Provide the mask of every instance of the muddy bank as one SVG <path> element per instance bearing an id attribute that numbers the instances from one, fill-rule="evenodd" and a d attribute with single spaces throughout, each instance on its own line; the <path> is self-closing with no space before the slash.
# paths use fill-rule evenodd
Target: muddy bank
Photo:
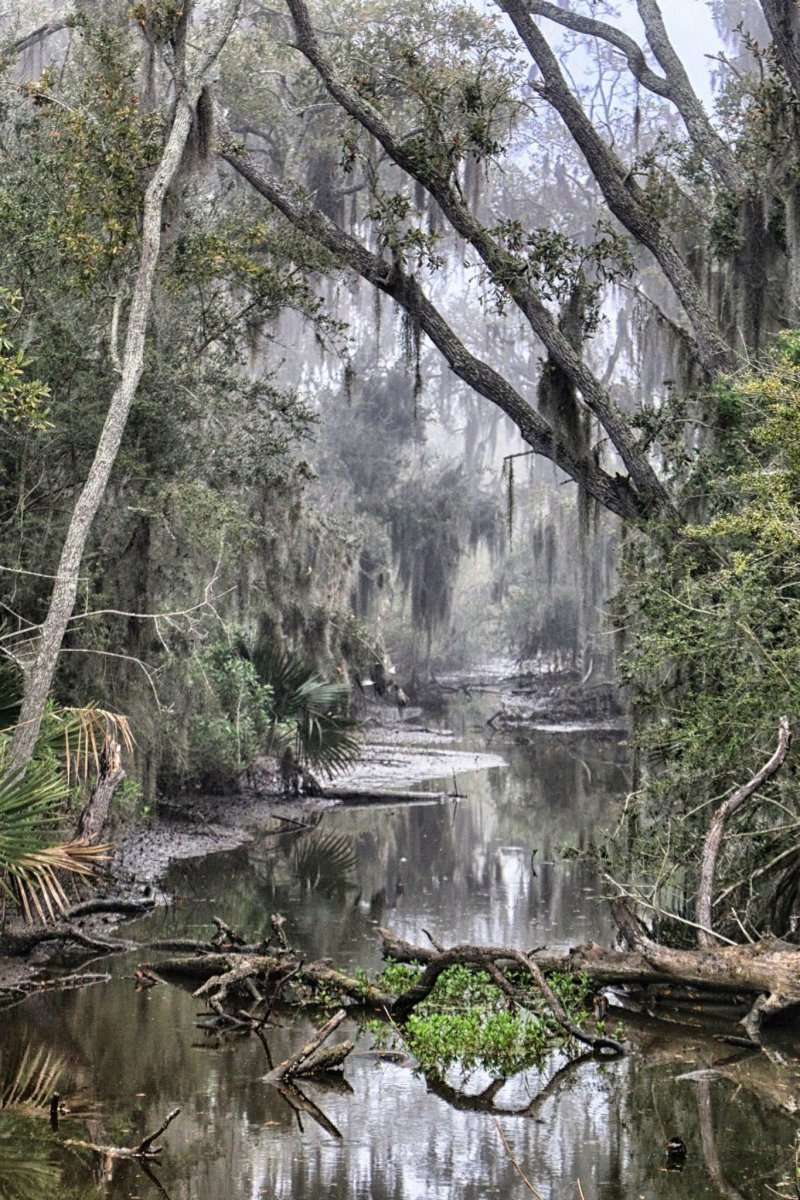
<path id="1" fill-rule="evenodd" d="M 64 919 L 48 930 L 30 928 L 17 918 L 6 920 L 0 938 L 0 1003 L 17 1000 L 49 983 L 52 969 L 127 948 L 118 928 L 124 920 L 170 901 L 160 883 L 172 862 L 198 858 L 238 848 L 266 830 L 305 826 L 324 810 L 356 803 L 324 797 L 287 798 L 266 789 L 274 780 L 266 766 L 241 793 L 221 796 L 188 795 L 159 802 L 146 826 L 122 837 L 91 896 L 93 903 L 79 901 Z M 459 774 L 506 766 L 504 758 L 496 753 L 477 753 L 457 749 L 452 731 L 432 730 L 408 720 L 390 719 L 368 727 L 363 755 L 355 769 L 335 779 L 336 789 L 348 789 L 368 803 L 374 792 L 390 802 L 395 791 L 401 804 L 410 785 L 420 787 L 420 802 L 428 792 L 434 804 L 447 789 L 457 793 Z"/>

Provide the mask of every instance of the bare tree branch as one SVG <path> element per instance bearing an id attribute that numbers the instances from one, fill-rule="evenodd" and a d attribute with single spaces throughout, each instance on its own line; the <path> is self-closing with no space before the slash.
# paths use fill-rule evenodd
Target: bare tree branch
<path id="1" fill-rule="evenodd" d="M 66 28 L 70 28 L 70 22 L 66 19 L 45 23 L 29 33 L 15 40 L 2 57 L 7 60 L 20 54 Z"/>
<path id="2" fill-rule="evenodd" d="M 495 276 L 502 279 L 508 291 L 553 359 L 578 389 L 584 402 L 597 418 L 620 455 L 638 491 L 657 506 L 668 507 L 667 493 L 646 457 L 639 451 L 626 420 L 526 280 L 517 257 L 500 246 L 473 214 L 457 193 L 450 175 L 414 151 L 413 145 L 398 138 L 380 113 L 338 74 L 316 38 L 304 0 L 286 0 L 295 24 L 299 48 L 316 69 L 333 98 L 382 144 L 392 160 L 430 192 L 457 233 L 469 241 Z"/>
<path id="3" fill-rule="evenodd" d="M 604 21 L 572 12 L 546 0 L 531 0 L 528 7 L 532 14 L 546 17 L 564 27 L 605 41 L 622 52 L 633 75 L 647 90 L 670 101 L 680 113 L 690 137 L 710 163 L 727 187 L 739 191 L 743 186 L 743 177 L 729 148 L 713 127 L 668 36 L 658 5 L 654 0 L 640 0 L 638 5 L 651 47 L 666 74 L 663 78 L 648 65 L 644 51 L 635 40 L 623 31 Z"/>
<path id="4" fill-rule="evenodd" d="M 503 411 L 513 420 L 525 440 L 536 452 L 553 461 L 602 505 L 622 517 L 644 516 L 654 501 L 652 490 L 640 494 L 629 479 L 603 471 L 591 457 L 578 457 L 558 436 L 532 405 L 519 394 L 503 376 L 468 350 L 413 278 L 395 264 L 388 263 L 338 227 L 309 201 L 273 178 L 228 136 L 221 114 L 216 121 L 221 135 L 220 154 L 231 166 L 296 226 L 323 244 L 343 262 L 405 309 L 444 356 L 454 373 Z M 666 498 L 659 484 L 658 494 L 666 507 Z"/>
<path id="5" fill-rule="evenodd" d="M 717 860 L 728 820 L 757 789 L 777 772 L 787 756 L 791 742 L 791 732 L 787 716 L 782 716 L 779 723 L 779 734 L 777 748 L 771 757 L 749 782 L 738 789 L 717 808 L 711 820 L 704 844 L 701 865 L 701 871 L 696 900 L 696 917 L 699 927 L 697 936 L 698 946 L 712 945 L 713 892 Z"/>
<path id="6" fill-rule="evenodd" d="M 697 357 L 710 377 L 733 370 L 736 364 L 734 356 L 722 337 L 712 314 L 690 269 L 659 220 L 648 207 L 645 196 L 625 166 L 595 128 L 566 82 L 557 58 L 541 31 L 532 19 L 525 0 L 498 0 L 499 6 L 507 13 L 544 77 L 539 93 L 558 111 L 587 162 L 602 191 L 610 210 L 632 235 L 653 254 L 676 293 L 693 328 Z M 298 0 L 286 0 L 291 4 Z"/>

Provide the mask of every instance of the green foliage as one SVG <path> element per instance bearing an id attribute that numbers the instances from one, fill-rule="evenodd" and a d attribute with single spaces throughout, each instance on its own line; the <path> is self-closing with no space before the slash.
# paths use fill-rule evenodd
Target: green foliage
<path id="1" fill-rule="evenodd" d="M 262 635 L 252 651 L 252 663 L 258 676 L 270 689 L 273 697 L 271 720 L 267 748 L 285 761 L 287 753 L 294 763 L 330 774 L 345 770 L 357 760 L 361 750 L 360 723 L 349 715 L 350 689 L 346 683 L 330 683 L 321 678 L 313 666 L 297 655 L 279 649 L 271 638 Z"/>
<path id="2" fill-rule="evenodd" d="M 74 22 L 80 33 L 86 69 L 67 78 L 66 89 L 55 72 L 47 68 L 39 78 L 26 84 L 24 90 L 30 101 L 28 109 L 19 113 L 20 131 L 35 149 L 44 211 L 28 233 L 33 243 L 55 253 L 75 286 L 85 291 L 102 276 L 115 276 L 137 251 L 142 198 L 150 171 L 159 159 L 164 125 L 160 111 L 143 106 L 136 85 L 137 63 L 123 33 L 80 16 Z M 6 192 L 7 220 L 31 211 L 31 202 L 23 199 L 15 210 L 10 192 Z"/>
<path id="3" fill-rule="evenodd" d="M 50 394 L 48 385 L 38 380 L 27 378 L 27 372 L 33 361 L 22 350 L 16 347 L 7 333 L 11 321 L 20 315 L 22 301 L 19 293 L 0 287 L 0 422 L 13 421 L 40 430 L 48 427 L 46 402 Z"/>
<path id="4" fill-rule="evenodd" d="M 454 1068 L 466 1077 L 479 1068 L 498 1077 L 506 1077 L 532 1066 L 538 1066 L 555 1047 L 564 1045 L 563 1031 L 556 1025 L 539 995 L 519 972 L 508 973 L 524 998 L 524 1004 L 515 1004 L 494 984 L 487 972 L 456 965 L 442 972 L 429 996 L 413 1011 L 401 1029 L 395 1031 L 418 1061 L 422 1073 L 438 1079 Z M 556 974 L 549 981 L 575 1022 L 583 1019 L 589 990 L 588 980 L 582 976 Z M 380 982 L 388 990 L 400 993 L 417 980 L 421 969 L 417 966 L 390 962 L 384 969 Z M 380 1045 L 386 1040 L 386 1028 L 375 1022 L 370 1028 Z"/>
<path id="5" fill-rule="evenodd" d="M 264 745 L 273 721 L 273 693 L 271 687 L 260 679 L 252 662 L 241 656 L 228 641 L 218 641 L 201 658 L 198 664 L 198 682 L 202 682 L 211 696 L 210 711 L 195 714 L 190 731 L 192 772 L 211 786 L 232 783 L 251 766 Z"/>
<path id="6" fill-rule="evenodd" d="M 619 606 L 631 634 L 621 674 L 632 690 L 636 721 L 636 745 L 643 767 L 642 785 L 627 808 L 625 831 L 644 877 L 660 879 L 678 905 L 695 891 L 699 852 L 711 805 L 755 773 L 774 749 L 779 716 L 800 710 L 796 632 L 800 609 L 800 371 L 796 331 L 779 338 L 774 355 L 764 367 L 727 383 L 718 393 L 719 440 L 699 454 L 689 485 L 693 512 L 703 512 L 704 519 L 662 542 L 633 538 L 628 540 Z M 758 928 L 785 932 L 798 890 L 797 859 L 787 852 L 798 827 L 794 769 L 790 764 L 750 805 L 726 839 L 720 869 L 720 890 L 732 889 L 718 920 L 723 929 L 734 906 Z"/>

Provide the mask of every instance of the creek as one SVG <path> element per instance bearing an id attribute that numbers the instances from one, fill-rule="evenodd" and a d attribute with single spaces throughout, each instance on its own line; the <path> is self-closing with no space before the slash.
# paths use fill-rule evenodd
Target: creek
<path id="1" fill-rule="evenodd" d="M 438 1094 L 406 1064 L 374 1060 L 366 1034 L 345 1066 L 344 1081 L 334 1089 L 302 1083 L 319 1113 L 298 1115 L 263 1077 L 268 1068 L 263 1047 L 256 1037 L 220 1037 L 195 1028 L 199 1006 L 187 990 L 170 986 L 134 991 L 134 955 L 110 959 L 111 982 L 78 991 L 37 995 L 0 1014 L 0 1197 L 4 1200 L 90 1200 L 94 1197 L 187 1200 L 315 1200 L 322 1197 L 380 1200 L 522 1198 L 532 1194 L 517 1172 L 512 1155 L 543 1198 L 622 1200 L 716 1196 L 753 1200 L 781 1187 L 790 1166 L 795 1124 L 768 1059 L 721 1046 L 687 1026 L 654 1025 L 645 1051 L 609 1063 L 587 1058 L 568 1071 L 561 1057 L 508 1082 L 494 1098 L 507 1149 L 492 1116 L 475 1099 L 491 1081 L 475 1076 L 458 1095 Z M 626 755 L 618 737 L 574 730 L 527 732 L 524 745 L 495 739 L 491 747 L 508 765 L 457 774 L 462 801 L 327 809 L 312 835 L 300 829 L 274 834 L 272 822 L 243 847 L 172 865 L 165 883 L 174 903 L 124 930 L 141 939 L 181 936 L 206 937 L 214 915 L 248 936 L 259 936 L 275 911 L 284 914 L 289 941 L 308 958 L 328 956 L 339 966 L 380 970 L 380 924 L 417 943 L 428 929 L 440 941 L 564 947 L 593 939 L 611 945 L 614 931 L 593 869 L 564 851 L 590 845 L 628 787 Z M 133 1146 L 178 1104 L 183 1111 L 162 1139 L 166 1149 L 151 1179 L 134 1162 L 119 1162 L 103 1176 L 91 1153 L 63 1145 L 66 1138 Z M 486 699 L 454 705 L 446 717 L 462 755 L 486 752 Z M 315 1012 L 270 1031 L 268 1042 L 275 1063 L 286 1057 L 321 1020 Z M 50 1134 L 45 1103 L 54 1090 L 70 1098 L 57 1135 Z M 677 1135 L 689 1148 L 684 1163 L 668 1164 L 663 1145 Z M 451 789 L 453 777 L 426 782 L 432 790 Z M 338 861 L 335 846 L 347 846 L 355 862 Z"/>

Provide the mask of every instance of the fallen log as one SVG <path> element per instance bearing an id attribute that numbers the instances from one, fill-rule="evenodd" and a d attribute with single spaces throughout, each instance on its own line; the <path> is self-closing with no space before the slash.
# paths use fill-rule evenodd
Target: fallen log
<path id="1" fill-rule="evenodd" d="M 290 953 L 271 955 L 257 955 L 231 950 L 223 953 L 213 952 L 140 963 L 138 967 L 151 970 L 162 976 L 174 975 L 189 979 L 199 979 L 207 981 L 193 994 L 199 998 L 208 995 L 216 988 L 212 998 L 218 1001 L 224 998 L 229 988 L 244 984 L 247 979 L 291 976 L 311 986 L 326 985 L 351 998 L 360 1004 L 379 1009 L 390 1006 L 396 997 L 364 980 L 346 975 L 323 962 L 303 963 Z"/>
<path id="2" fill-rule="evenodd" d="M 580 947 L 566 955 L 537 951 L 529 956 L 542 972 L 565 971 L 584 973 L 599 987 L 639 984 L 679 985 L 744 998 L 752 1007 L 742 1022 L 751 1041 L 758 1044 L 763 1020 L 800 1005 L 800 947 L 775 939 L 766 939 L 754 944 L 703 947 L 699 949 L 674 949 L 655 942 L 622 901 L 614 901 L 612 908 L 617 925 L 629 948 L 629 952 L 613 951 L 594 945 Z M 427 967 L 441 959 L 441 955 L 430 947 L 408 943 L 388 930 L 382 930 L 384 955 L 397 961 L 416 962 Z M 512 963 L 516 957 L 509 947 L 454 946 L 447 951 L 449 963 L 468 962 L 487 968 L 490 964 Z"/>
<path id="3" fill-rule="evenodd" d="M 345 1019 L 347 1015 L 345 1009 L 340 1009 L 305 1043 L 293 1054 L 264 1076 L 264 1082 L 278 1083 L 297 1074 L 305 1063 L 311 1060 L 327 1038 Z"/>
<path id="4" fill-rule="evenodd" d="M 163 1148 L 152 1145 L 164 1132 L 181 1111 L 179 1107 L 169 1112 L 157 1129 L 148 1135 L 135 1147 L 120 1147 L 93 1143 L 75 1139 L 67 1139 L 64 1145 L 91 1150 L 100 1155 L 105 1159 L 139 1159 L 148 1160 L 157 1159 Z"/>
<path id="5" fill-rule="evenodd" d="M 342 788 L 325 788 L 321 793 L 322 798 L 337 800 L 347 806 L 376 805 L 400 803 L 405 804 L 424 803 L 431 804 L 465 798 L 463 796 L 447 792 L 409 791 L 387 791 L 376 789 L 365 790 Z"/>
<path id="6" fill-rule="evenodd" d="M 292 1073 L 292 1078 L 307 1078 L 319 1075 L 323 1075 L 341 1068 L 345 1060 L 353 1050 L 355 1044 L 351 1039 L 329 1046 L 323 1046 L 297 1067 Z"/>

